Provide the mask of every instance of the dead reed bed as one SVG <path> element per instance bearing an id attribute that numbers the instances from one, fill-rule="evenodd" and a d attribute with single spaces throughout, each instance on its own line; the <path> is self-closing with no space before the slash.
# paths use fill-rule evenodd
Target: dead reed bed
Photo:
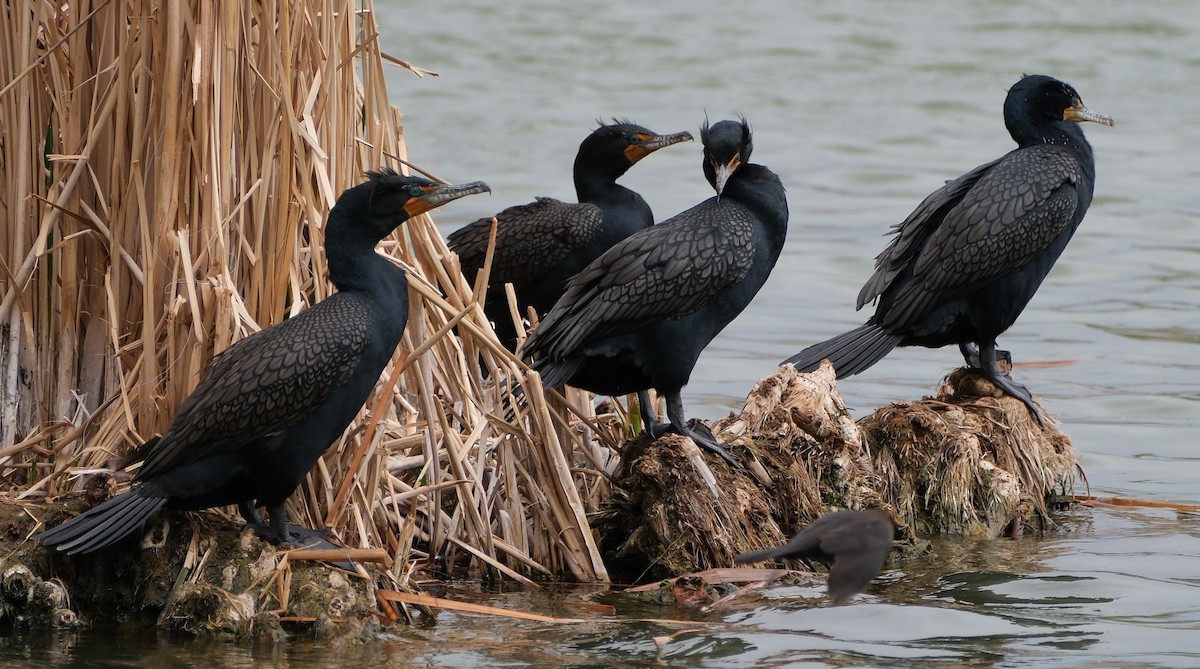
<path id="1" fill-rule="evenodd" d="M 250 333 L 279 322 L 331 294 L 322 246 L 325 216 L 341 191 L 359 181 L 366 169 L 407 164 L 401 114 L 388 98 L 383 69 L 407 66 L 417 77 L 431 74 L 381 52 L 373 2 L 263 0 L 243 3 L 84 0 L 70 3 L 6 0 L 0 18 L 0 111 L 0 255 L 0 494 L 41 520 L 45 503 L 78 495 L 93 472 L 118 470 L 132 449 L 162 431 L 215 355 Z M 312 527 L 327 524 L 349 548 L 387 549 L 386 587 L 407 587 L 415 564 L 435 555 L 455 569 L 492 570 L 521 581 L 543 573 L 601 582 L 608 579 L 588 518 L 606 496 L 623 416 L 595 413 L 586 394 L 570 402 L 543 393 L 522 364 L 497 344 L 477 300 L 431 221 L 424 216 L 409 222 L 379 249 L 410 272 L 413 303 L 404 341 L 359 418 L 318 464 L 292 502 L 293 518 Z M 525 382 L 523 398 L 510 395 L 516 382 Z M 488 175 L 454 174 L 459 182 Z M 429 166 L 449 174 L 454 166 Z"/>

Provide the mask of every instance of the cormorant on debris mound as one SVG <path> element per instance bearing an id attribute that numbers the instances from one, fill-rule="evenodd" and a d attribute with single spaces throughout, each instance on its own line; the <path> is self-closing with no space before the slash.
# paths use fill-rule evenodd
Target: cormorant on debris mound
<path id="1" fill-rule="evenodd" d="M 957 343 L 968 365 L 977 369 L 1008 394 L 1023 401 L 1038 421 L 1042 420 L 1027 389 L 998 368 L 996 338 L 1015 322 L 1080 224 L 1092 200 L 1095 169 L 1092 151 L 1078 123 L 1089 121 L 1112 126 L 1112 118 L 1088 110 L 1072 86 L 1047 76 L 1027 75 L 1011 87 L 1003 108 L 1006 126 L 1019 148 L 954 180 L 930 195 L 895 229 L 893 240 L 876 259 L 876 271 L 858 294 L 857 309 L 877 299 L 876 313 L 861 327 L 809 347 L 783 363 L 794 363 L 800 371 L 810 371 L 829 358 L 840 378 L 856 374 L 872 366 L 896 346 L 939 347 Z"/>
<path id="2" fill-rule="evenodd" d="M 710 341 L 748 305 L 767 279 L 780 254 L 786 234 L 788 211 L 784 188 L 779 178 L 765 166 L 749 163 L 753 139 L 745 119 L 702 127 L 703 171 L 717 195 L 672 218 L 634 234 L 612 247 L 569 281 L 565 292 L 526 341 L 521 355 L 534 358 L 533 368 L 541 373 L 546 388 L 565 384 L 612 396 L 637 392 L 649 433 L 656 439 L 671 428 L 736 465 L 707 428 L 686 422 L 680 395 L 700 354 Z M 647 398 L 650 387 L 665 396 L 670 425 L 658 422 Z"/>

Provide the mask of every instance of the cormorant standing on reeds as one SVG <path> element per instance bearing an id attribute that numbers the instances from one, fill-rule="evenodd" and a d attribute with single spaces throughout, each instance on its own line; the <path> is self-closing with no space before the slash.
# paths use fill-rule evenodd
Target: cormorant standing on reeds
<path id="1" fill-rule="evenodd" d="M 670 219 L 629 236 L 604 253 L 568 282 L 565 292 L 526 341 L 521 355 L 531 357 L 547 388 L 565 384 L 612 396 L 637 392 L 648 432 L 656 439 L 671 428 L 732 463 L 732 459 L 703 424 L 688 425 L 680 395 L 703 348 L 746 307 L 765 282 L 779 256 L 786 234 L 788 211 L 784 188 L 779 178 L 767 167 L 749 163 L 753 142 L 748 124 L 742 119 L 702 127 L 703 171 L 717 195 Z M 652 387 L 665 397 L 669 424 L 657 422 L 645 392 Z"/>
<path id="2" fill-rule="evenodd" d="M 602 124 L 581 143 L 573 166 L 578 205 L 540 196 L 534 203 L 511 207 L 497 214 L 497 237 L 484 308 L 488 319 L 493 322 L 499 339 L 510 351 L 515 349 L 517 338 L 504 288 L 506 283 L 513 283 L 521 318 L 531 305 L 539 315 L 544 315 L 563 294 L 565 282 L 611 246 L 635 232 L 654 224 L 651 208 L 639 194 L 615 182 L 636 163 L 657 149 L 693 139 L 688 131 L 662 136 L 629 121 L 616 121 L 611 125 Z M 491 216 L 464 226 L 448 236 L 448 247 L 459 255 L 464 276 L 472 282 L 484 265 L 492 221 Z"/>
<path id="3" fill-rule="evenodd" d="M 342 194 L 329 214 L 324 240 L 330 279 L 339 291 L 290 319 L 240 340 L 216 357 L 209 371 L 178 410 L 167 431 L 150 445 L 132 489 L 40 535 L 41 543 L 71 554 L 88 553 L 110 545 L 132 532 L 161 507 L 190 510 L 235 504 L 258 535 L 275 543 L 309 541 L 323 534 L 287 523 L 286 500 L 329 445 L 340 436 L 367 399 L 398 344 L 407 321 L 408 291 L 405 272 L 374 252 L 374 246 L 405 220 L 465 195 L 489 191 L 482 182 L 453 186 L 383 170 Z M 265 505 L 271 522 L 265 525 L 255 508 Z"/>
<path id="4" fill-rule="evenodd" d="M 1092 200 L 1095 171 L 1092 151 L 1078 123 L 1089 121 L 1112 126 L 1112 118 L 1088 110 L 1072 86 L 1044 75 L 1027 75 L 1010 88 L 1004 106 L 1004 121 L 1019 148 L 954 180 L 930 195 L 895 229 L 892 241 L 876 259 L 876 270 L 858 294 L 857 309 L 877 299 L 875 314 L 861 327 L 807 348 L 784 362 L 794 363 L 800 371 L 810 371 L 829 358 L 840 378 L 856 374 L 872 366 L 896 346 L 940 347 L 957 343 L 968 365 L 976 369 L 1008 394 L 1023 401 L 1038 421 L 1042 420 L 1028 390 L 999 369 L 996 357 L 1009 355 L 996 349 L 996 338 L 1015 322 L 1080 224 Z"/>

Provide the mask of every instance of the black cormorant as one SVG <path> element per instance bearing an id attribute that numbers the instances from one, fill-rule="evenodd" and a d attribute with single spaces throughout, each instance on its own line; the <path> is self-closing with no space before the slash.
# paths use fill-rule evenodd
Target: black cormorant
<path id="1" fill-rule="evenodd" d="M 522 318 L 530 305 L 543 316 L 563 294 L 565 282 L 614 244 L 633 233 L 653 225 L 653 211 L 639 194 L 615 182 L 640 159 L 663 147 L 693 139 L 688 131 L 662 136 L 626 120 L 609 125 L 602 124 L 581 143 L 573 168 L 578 205 L 540 196 L 534 203 L 511 207 L 497 214 L 497 238 L 484 306 L 502 344 L 514 351 L 517 339 L 504 288 L 505 284 L 512 282 Z M 468 280 L 474 281 L 485 260 L 491 225 L 491 217 L 464 226 L 447 237 L 449 248 L 459 254 L 462 270 Z"/>
<path id="2" fill-rule="evenodd" d="M 407 320 L 408 290 L 405 272 L 373 251 L 376 244 L 409 218 L 466 195 L 489 191 L 482 182 L 450 186 L 385 170 L 343 193 L 331 210 L 325 232 L 325 246 L 330 278 L 338 292 L 292 318 L 240 340 L 216 357 L 209 371 L 179 408 L 166 432 L 150 446 L 132 489 L 40 535 L 43 544 L 71 554 L 87 553 L 106 547 L 135 530 L 161 507 L 189 510 L 236 504 L 256 534 L 275 543 L 314 539 L 321 534 L 287 523 L 286 500 L 330 444 L 340 436 L 365 402 L 399 342 Z M 271 524 L 264 524 L 255 508 L 266 506 Z"/>
<path id="3" fill-rule="evenodd" d="M 897 346 L 939 347 L 957 343 L 969 366 L 977 369 L 1005 392 L 1023 401 L 1040 424 L 1041 417 L 1028 390 L 998 369 L 996 338 L 1012 325 L 1039 286 L 1081 222 L 1092 200 L 1095 171 L 1092 151 L 1078 123 L 1088 121 L 1112 125 L 1112 118 L 1088 110 L 1072 86 L 1045 75 L 1026 75 L 1009 90 L 1004 106 L 1004 123 L 1019 147 L 997 160 L 978 167 L 929 195 L 894 231 L 892 242 L 876 259 L 876 270 L 858 294 L 857 308 L 877 299 L 876 312 L 863 326 L 806 349 L 785 361 L 806 372 L 816 368 L 824 358 L 831 361 L 839 378 L 856 374 L 870 367 Z"/>
<path id="4" fill-rule="evenodd" d="M 778 177 L 765 166 L 749 163 L 752 146 L 751 131 L 744 119 L 702 127 L 703 171 L 717 195 L 668 220 L 634 234 L 612 247 L 569 281 L 564 294 L 542 320 L 523 347 L 522 354 L 535 359 L 533 364 L 548 388 L 566 384 L 609 395 L 637 392 L 649 433 L 656 439 L 671 427 L 733 463 L 727 452 L 703 425 L 688 426 L 680 395 L 703 348 L 746 307 L 763 285 L 779 257 L 786 234 L 788 211 L 784 188 Z M 658 422 L 648 402 L 648 388 L 654 388 L 666 398 L 669 425 Z"/>
<path id="5" fill-rule="evenodd" d="M 785 545 L 743 554 L 734 559 L 737 564 L 753 563 L 771 559 L 787 559 L 810 558 L 831 564 L 827 587 L 832 603 L 838 604 L 863 591 L 881 569 L 890 550 L 895 534 L 895 528 L 888 513 L 880 509 L 857 511 L 842 510 L 822 516 L 807 526 Z"/>

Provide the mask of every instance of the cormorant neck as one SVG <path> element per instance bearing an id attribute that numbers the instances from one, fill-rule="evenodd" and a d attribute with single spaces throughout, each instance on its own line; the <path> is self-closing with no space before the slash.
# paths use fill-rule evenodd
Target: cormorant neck
<path id="1" fill-rule="evenodd" d="M 579 155 L 576 159 L 573 171 L 573 176 L 578 202 L 591 202 L 618 194 L 632 191 L 616 183 L 617 179 L 623 175 L 631 167 L 626 161 L 619 161 L 615 164 L 597 161 L 584 155 Z"/>
<path id="2" fill-rule="evenodd" d="M 1079 123 L 1068 121 L 1057 121 L 1049 123 L 1036 125 L 1025 124 L 1017 126 L 1010 126 L 1009 131 L 1013 138 L 1022 148 L 1039 144 L 1048 144 L 1067 147 L 1091 156 L 1091 148 L 1085 137 Z"/>
<path id="3" fill-rule="evenodd" d="M 767 167 L 757 164 L 747 164 L 741 166 L 727 181 L 720 200 L 731 199 L 754 211 L 765 226 L 773 250 L 781 249 L 785 239 L 787 223 L 789 215 L 785 190 L 779 177 Z"/>
<path id="4" fill-rule="evenodd" d="M 325 251 L 330 280 L 339 291 L 352 291 L 373 292 L 383 287 L 384 283 L 395 281 L 393 274 L 404 274 L 375 252 L 375 247 L 381 240 L 370 231 L 379 227 L 365 221 L 355 220 L 357 216 L 336 204 L 329 216 L 325 233 Z"/>

